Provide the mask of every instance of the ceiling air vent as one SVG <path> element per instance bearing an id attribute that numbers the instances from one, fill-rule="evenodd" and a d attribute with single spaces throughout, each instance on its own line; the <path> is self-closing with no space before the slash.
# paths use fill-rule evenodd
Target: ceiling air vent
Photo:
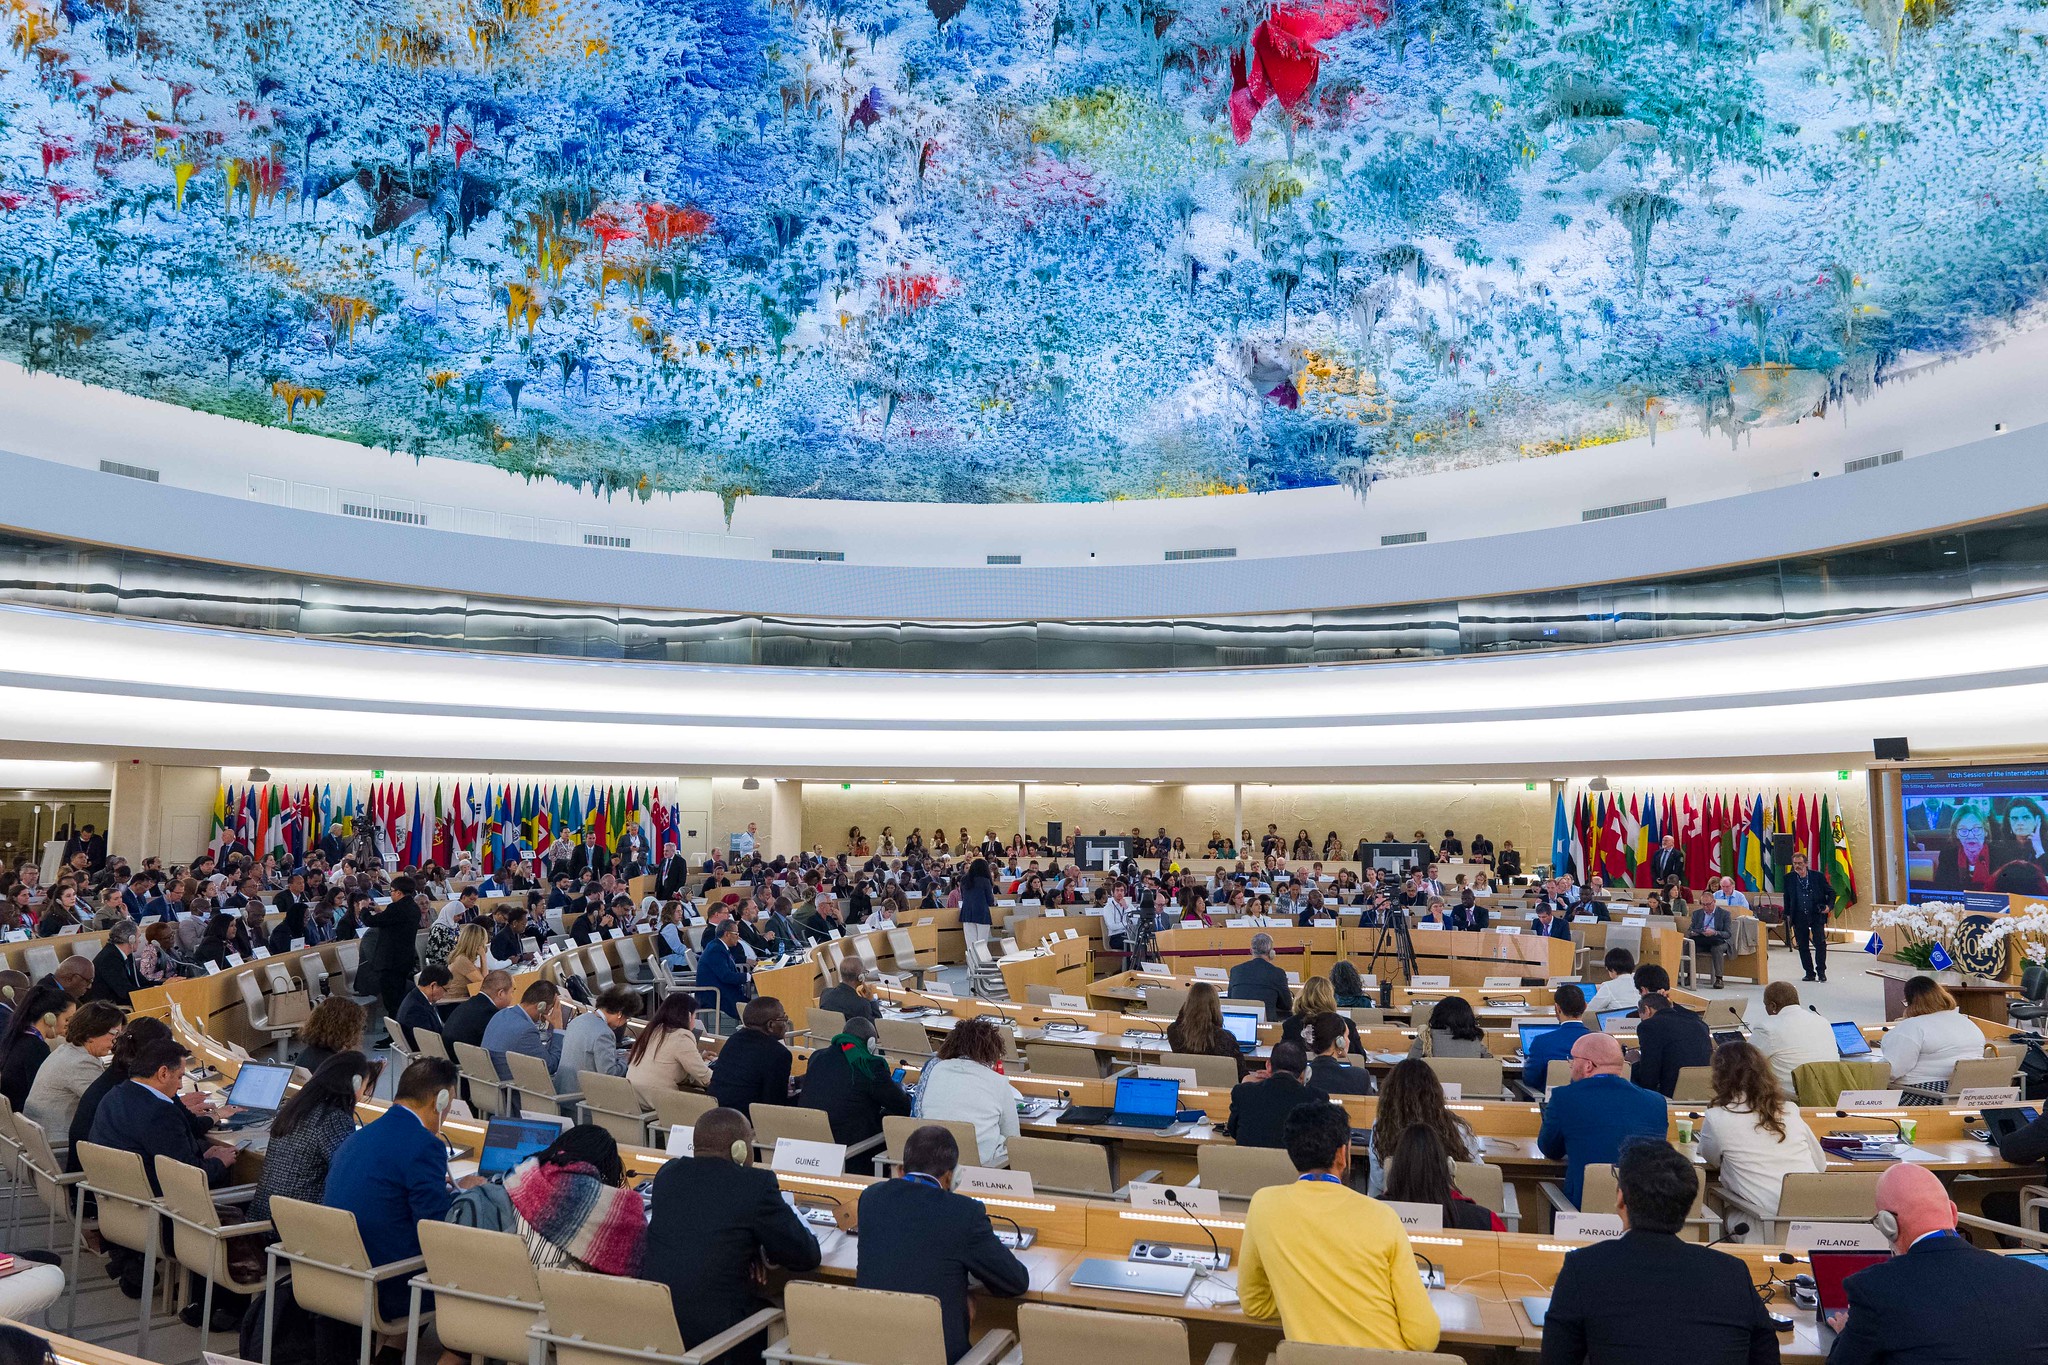
<path id="1" fill-rule="evenodd" d="M 1384 547 L 1411 544 L 1424 543 L 1428 539 L 1426 530 L 1381 536 L 1380 543 Z"/>
<path id="2" fill-rule="evenodd" d="M 583 533 L 582 542 L 587 546 L 614 548 L 631 548 L 632 542 L 630 536 L 592 533 Z"/>
<path id="3" fill-rule="evenodd" d="M 413 526 L 424 526 L 428 523 L 425 516 L 417 512 L 345 501 L 340 504 L 343 515 Z"/>
<path id="4" fill-rule="evenodd" d="M 844 552 L 836 551 L 796 549 L 772 549 L 771 558 L 784 560 L 827 561 L 836 562 L 845 560 Z"/>
<path id="5" fill-rule="evenodd" d="M 1844 474 L 1853 473 L 1901 462 L 1903 458 L 1903 451 L 1897 450 L 1844 462 Z"/>
<path id="6" fill-rule="evenodd" d="M 1582 523 L 1665 509 L 1667 504 L 1666 499 L 1661 497 L 1653 499 L 1586 510 L 1582 514 Z"/>
<path id="7" fill-rule="evenodd" d="M 1021 555 L 1013 554 L 988 554 L 986 558 L 986 563 L 991 566 L 1004 565 L 1021 565 Z"/>
<path id="8" fill-rule="evenodd" d="M 1165 551 L 1164 559 L 1169 562 L 1195 560 L 1236 558 L 1237 550 L 1232 547 L 1226 548 L 1186 549 Z"/>
<path id="9" fill-rule="evenodd" d="M 102 459 L 99 463 L 99 471 L 128 478 L 155 483 L 160 482 L 160 472 L 154 469 Z"/>

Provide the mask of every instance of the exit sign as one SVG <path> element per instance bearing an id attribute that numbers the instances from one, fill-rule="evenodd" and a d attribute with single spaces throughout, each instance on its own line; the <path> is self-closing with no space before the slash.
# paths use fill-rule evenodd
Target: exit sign
<path id="1" fill-rule="evenodd" d="M 1849 770 L 1837 770 L 1837 781 L 1845 781 L 1849 780 L 1850 774 Z"/>
<path id="2" fill-rule="evenodd" d="M 384 770 L 379 769 L 371 771 L 371 776 L 375 779 L 382 779 L 386 776 Z"/>
<path id="3" fill-rule="evenodd" d="M 1525 783 L 1525 790 L 1532 791 L 1536 790 L 1536 783 L 1532 781 Z"/>

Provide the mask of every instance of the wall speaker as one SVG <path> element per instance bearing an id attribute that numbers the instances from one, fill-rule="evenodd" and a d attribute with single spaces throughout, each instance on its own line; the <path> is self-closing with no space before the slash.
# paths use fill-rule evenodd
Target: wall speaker
<path id="1" fill-rule="evenodd" d="M 1873 751 L 1875 759 L 1883 761 L 1905 761 L 1910 759 L 1909 743 L 1906 737 L 1873 739 Z"/>
<path id="2" fill-rule="evenodd" d="M 1776 833 L 1772 836 L 1773 858 L 1775 867 L 1782 873 L 1789 871 L 1792 859 L 1796 849 L 1796 836 L 1788 833 Z"/>

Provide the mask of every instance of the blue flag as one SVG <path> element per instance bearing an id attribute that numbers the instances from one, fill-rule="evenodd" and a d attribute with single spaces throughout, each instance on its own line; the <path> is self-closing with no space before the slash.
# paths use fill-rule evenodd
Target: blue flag
<path id="1" fill-rule="evenodd" d="M 1864 951 L 1873 956 L 1881 954 L 1884 946 L 1880 935 L 1872 931 L 1867 939 Z"/>
<path id="2" fill-rule="evenodd" d="M 1936 970 L 1947 970 L 1953 966 L 1953 960 L 1941 945 L 1937 943 L 1931 947 L 1929 958 L 1930 966 Z"/>
<path id="3" fill-rule="evenodd" d="M 1560 875 L 1571 863 L 1571 829 L 1562 792 L 1559 792 L 1555 806 L 1551 862 L 1552 876 Z"/>

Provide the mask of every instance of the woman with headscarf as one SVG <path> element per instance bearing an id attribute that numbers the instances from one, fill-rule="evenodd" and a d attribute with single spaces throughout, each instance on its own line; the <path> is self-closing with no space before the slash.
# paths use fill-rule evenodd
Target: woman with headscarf
<path id="1" fill-rule="evenodd" d="M 455 951 L 457 940 L 464 921 L 465 907 L 459 899 L 450 901 L 439 910 L 428 930 L 422 964 L 447 963 Z"/>
<path id="2" fill-rule="evenodd" d="M 625 1187 L 625 1173 L 615 1137 L 599 1126 L 584 1124 L 568 1129 L 546 1149 L 521 1164 L 504 1179 L 504 1188 L 516 1215 L 516 1228 L 537 1268 L 561 1268 L 627 1277 L 639 1275 L 647 1230 L 646 1206 L 638 1192 Z"/>
<path id="3" fill-rule="evenodd" d="M 871 1019 L 851 1016 L 826 1048 L 815 1051 L 808 1060 L 799 1103 L 804 1107 L 824 1111 L 830 1123 L 834 1142 L 851 1146 L 882 1133 L 884 1116 L 910 1114 L 911 1097 L 893 1077 L 889 1063 L 874 1051 L 876 1031 Z"/>

